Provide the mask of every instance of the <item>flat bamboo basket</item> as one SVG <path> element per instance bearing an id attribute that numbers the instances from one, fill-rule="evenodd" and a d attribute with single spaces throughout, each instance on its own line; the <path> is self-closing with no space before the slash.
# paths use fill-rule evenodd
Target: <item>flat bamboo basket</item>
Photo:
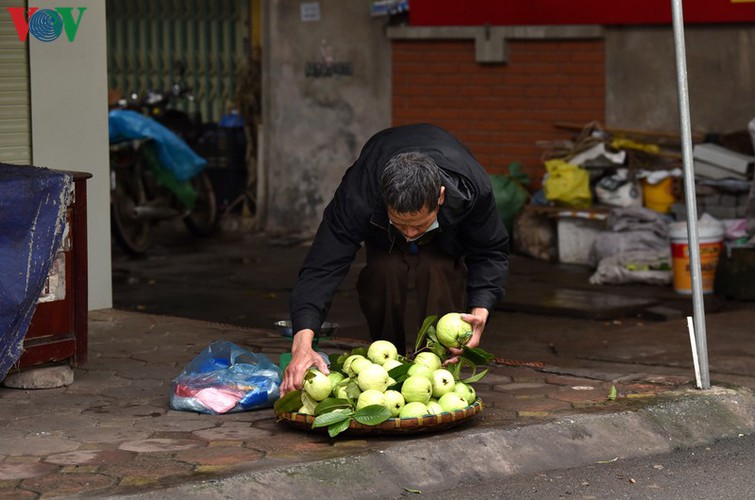
<path id="1" fill-rule="evenodd" d="M 413 418 L 391 418 L 377 425 L 365 425 L 355 421 L 350 422 L 349 428 L 343 434 L 399 435 L 441 431 L 451 428 L 468 421 L 483 410 L 482 400 L 478 398 L 473 404 L 453 412 L 445 412 L 435 415 L 429 415 Z M 315 417 L 311 415 L 294 412 L 275 412 L 279 420 L 301 430 L 315 432 L 327 432 L 327 427 L 312 428 Z"/>

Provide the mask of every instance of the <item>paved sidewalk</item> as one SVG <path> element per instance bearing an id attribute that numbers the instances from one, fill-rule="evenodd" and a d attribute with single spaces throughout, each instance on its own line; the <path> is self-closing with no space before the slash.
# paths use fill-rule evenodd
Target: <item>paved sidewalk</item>
<path id="1" fill-rule="evenodd" d="M 438 434 L 390 437 L 341 436 L 331 440 L 326 434 L 301 432 L 277 421 L 271 409 L 216 416 L 168 410 L 169 384 L 187 363 L 213 340 L 228 340 L 276 359 L 291 343 L 270 329 L 245 328 L 167 316 L 111 310 L 90 312 L 89 363 L 76 371 L 74 383 L 66 388 L 32 391 L 0 388 L 0 498 L 33 498 L 133 496 L 160 498 L 250 498 L 276 496 L 295 498 L 333 498 L 333 487 L 340 498 L 384 498 L 401 496 L 405 488 L 427 492 L 453 485 L 461 474 L 512 474 L 667 451 L 672 448 L 700 444 L 755 431 L 755 399 L 748 389 L 735 387 L 699 391 L 692 388 L 692 374 L 686 362 L 657 362 L 639 365 L 622 360 L 652 335 L 661 339 L 669 326 L 664 323 L 640 329 L 641 338 L 613 331 L 617 345 L 609 345 L 613 360 L 598 359 L 606 345 L 585 333 L 583 342 L 593 347 L 575 356 L 566 356 L 568 349 L 576 349 L 565 330 L 564 346 L 549 345 L 551 360 L 516 362 L 540 356 L 543 339 L 536 334 L 519 339 L 521 359 L 501 359 L 477 388 L 485 409 L 468 423 Z M 716 315 L 711 331 L 737 330 L 731 341 L 740 350 L 727 352 L 725 359 L 734 360 L 753 355 L 753 342 L 743 344 L 742 325 L 753 324 L 753 310 Z M 753 374 L 753 366 L 723 365 L 714 354 L 711 361 L 724 367 L 721 376 L 749 385 Z M 335 338 L 320 344 L 326 352 L 343 352 L 366 342 L 358 339 Z M 463 471 L 449 467 L 450 460 L 466 464 Z M 615 401 L 608 398 L 612 386 L 618 391 Z M 648 355 L 661 356 L 657 348 Z"/>
<path id="2" fill-rule="evenodd" d="M 461 426 L 435 434 L 391 437 L 339 436 L 302 432 L 277 421 L 271 409 L 216 416 L 168 410 L 170 383 L 190 360 L 214 340 L 228 340 L 276 360 L 291 344 L 272 330 L 273 320 L 285 318 L 291 287 L 308 246 L 289 241 L 273 241 L 259 235 L 193 240 L 180 232 L 164 234 L 166 240 L 143 260 L 114 254 L 114 289 L 119 308 L 89 313 L 89 363 L 75 371 L 73 385 L 58 389 L 29 391 L 0 387 L 0 498 L 130 497 L 173 498 L 393 498 L 409 494 L 404 488 L 430 493 L 456 485 L 462 474 L 481 478 L 544 470 L 668 451 L 753 432 L 755 373 L 755 304 L 722 304 L 706 299 L 712 391 L 692 389 L 694 375 L 685 320 L 689 300 L 675 295 L 670 287 L 598 287 L 587 284 L 588 269 L 514 257 L 505 310 L 497 311 L 486 331 L 482 347 L 500 357 L 488 376 L 476 385 L 485 410 Z M 322 350 L 340 353 L 368 342 L 354 290 L 359 261 L 337 293 L 329 319 L 340 324 L 336 338 L 321 342 Z M 622 297 L 647 300 L 638 313 L 625 307 Z M 654 314 L 667 315 L 666 321 L 655 321 L 646 314 L 657 305 Z M 616 400 L 607 399 L 612 387 L 616 387 Z M 543 303 L 552 310 L 540 313 Z"/>

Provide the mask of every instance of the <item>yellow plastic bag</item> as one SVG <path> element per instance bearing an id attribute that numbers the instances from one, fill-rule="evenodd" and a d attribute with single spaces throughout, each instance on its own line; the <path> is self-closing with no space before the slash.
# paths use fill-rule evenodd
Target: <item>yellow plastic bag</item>
<path id="1" fill-rule="evenodd" d="M 570 164 L 560 159 L 553 159 L 545 162 L 548 175 L 543 184 L 543 189 L 546 199 L 554 202 L 557 204 L 577 208 L 586 208 L 592 206 L 592 195 L 589 182 L 589 173 L 585 170 L 576 165 Z"/>
<path id="2" fill-rule="evenodd" d="M 650 144 L 637 142 L 629 139 L 615 138 L 611 143 L 611 147 L 618 150 L 627 149 L 632 149 L 646 152 L 652 154 L 658 154 L 660 151 L 660 147 L 655 144 Z"/>

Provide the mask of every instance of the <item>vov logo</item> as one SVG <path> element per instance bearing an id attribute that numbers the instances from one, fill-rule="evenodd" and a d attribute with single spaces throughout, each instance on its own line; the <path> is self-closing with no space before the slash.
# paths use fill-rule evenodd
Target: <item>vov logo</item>
<path id="1" fill-rule="evenodd" d="M 29 34 L 41 42 L 51 42 L 57 40 L 64 31 L 70 43 L 74 41 L 86 7 L 57 7 L 53 9 L 40 9 L 36 7 L 30 7 L 26 9 L 22 7 L 8 7 L 7 10 L 10 14 L 20 42 L 25 42 Z M 74 9 L 78 10 L 78 17 L 74 20 Z"/>

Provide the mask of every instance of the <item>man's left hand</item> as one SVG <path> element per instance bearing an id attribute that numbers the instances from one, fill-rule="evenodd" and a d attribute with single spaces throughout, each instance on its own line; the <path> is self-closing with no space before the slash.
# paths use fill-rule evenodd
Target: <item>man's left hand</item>
<path id="1" fill-rule="evenodd" d="M 466 345 L 471 348 L 479 346 L 481 337 L 485 327 L 489 312 L 486 308 L 473 308 L 469 314 L 461 314 L 461 319 L 471 325 L 473 330 L 472 337 Z M 451 355 L 444 364 L 449 364 L 458 362 L 462 353 L 462 349 L 449 348 Z"/>

